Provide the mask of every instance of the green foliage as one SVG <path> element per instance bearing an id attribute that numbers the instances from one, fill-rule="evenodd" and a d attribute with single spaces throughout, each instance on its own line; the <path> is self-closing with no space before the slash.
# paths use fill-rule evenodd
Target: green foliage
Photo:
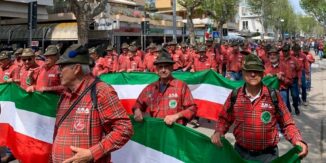
<path id="1" fill-rule="evenodd" d="M 297 20 L 297 16 L 294 12 L 292 7 L 289 3 L 288 1 L 282 0 L 248 0 L 247 2 L 250 7 L 252 12 L 258 15 L 261 15 L 261 21 L 265 29 L 269 27 L 275 30 L 282 30 L 288 32 L 294 33 L 298 31 Z"/>
<path id="2" fill-rule="evenodd" d="M 303 9 L 309 14 L 315 17 L 315 19 L 319 21 L 320 23 L 325 25 L 326 27 L 326 1 L 324 0 L 300 0 L 300 4 Z"/>
<path id="3" fill-rule="evenodd" d="M 202 9 L 206 12 L 208 13 L 209 17 L 210 17 L 215 20 L 218 26 L 220 27 L 229 20 L 232 20 L 236 14 L 237 12 L 239 0 L 204 0 L 203 2 Z"/>

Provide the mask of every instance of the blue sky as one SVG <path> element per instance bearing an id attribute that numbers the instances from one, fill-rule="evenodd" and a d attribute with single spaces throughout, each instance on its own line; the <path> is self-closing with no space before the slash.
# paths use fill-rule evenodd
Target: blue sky
<path id="1" fill-rule="evenodd" d="M 296 13 L 298 13 L 305 14 L 303 10 L 300 6 L 300 0 L 289 0 L 289 1 L 292 5 Z"/>

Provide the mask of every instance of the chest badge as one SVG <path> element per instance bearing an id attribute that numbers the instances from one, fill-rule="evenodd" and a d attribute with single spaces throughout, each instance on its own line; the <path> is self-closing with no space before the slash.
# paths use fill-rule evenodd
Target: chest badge
<path id="1" fill-rule="evenodd" d="M 4 81 L 8 81 L 9 78 L 8 75 L 5 75 L 3 78 Z"/>
<path id="2" fill-rule="evenodd" d="M 265 124 L 267 124 L 271 122 L 271 120 L 272 116 L 270 112 L 266 111 L 264 111 L 261 115 L 261 121 Z"/>
<path id="3" fill-rule="evenodd" d="M 170 100 L 169 103 L 169 107 L 173 109 L 177 107 L 177 101 L 175 100 Z"/>
<path id="4" fill-rule="evenodd" d="M 78 131 L 82 131 L 85 127 L 86 126 L 84 122 L 80 119 L 76 120 L 75 120 L 74 124 L 74 128 Z"/>

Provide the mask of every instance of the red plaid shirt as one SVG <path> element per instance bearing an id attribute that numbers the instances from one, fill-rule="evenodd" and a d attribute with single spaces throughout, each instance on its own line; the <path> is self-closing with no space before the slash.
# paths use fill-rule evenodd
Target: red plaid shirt
<path id="1" fill-rule="evenodd" d="M 118 56 L 114 53 L 110 54 L 108 54 L 104 57 L 106 60 L 106 61 L 104 65 L 105 68 L 107 68 L 107 71 L 110 73 L 118 71 L 118 65 L 119 67 L 118 60 Z"/>
<path id="2" fill-rule="evenodd" d="M 39 67 L 36 63 L 35 65 L 34 65 L 28 69 L 27 70 L 25 66 L 24 66 L 21 68 L 19 77 L 20 83 L 20 87 L 24 89 L 25 90 L 30 86 L 35 86 L 39 73 L 40 68 Z"/>
<path id="3" fill-rule="evenodd" d="M 239 52 L 235 54 L 236 53 L 233 52 L 229 53 L 227 61 L 227 71 L 238 72 L 240 72 L 242 69 L 242 65 L 244 61 L 245 56 L 243 55 Z"/>
<path id="4" fill-rule="evenodd" d="M 284 62 L 280 62 L 276 65 L 273 65 L 269 62 L 265 64 L 265 69 L 264 74 L 266 75 L 268 74 L 275 75 L 279 73 L 283 74 L 282 75 L 282 80 L 280 80 L 280 90 L 285 89 L 287 89 L 292 83 L 291 71 L 290 67 L 285 64 Z"/>
<path id="5" fill-rule="evenodd" d="M 111 152 L 120 148 L 130 139 L 133 131 L 131 123 L 126 111 L 120 102 L 114 89 L 106 83 L 101 82 L 96 85 L 98 105 L 97 109 L 93 109 L 91 98 L 90 91 L 85 95 L 63 122 L 58 129 L 54 141 L 52 149 L 52 161 L 55 163 L 60 163 L 74 155 L 73 151 L 70 148 L 70 146 L 75 146 L 86 149 L 90 149 L 95 162 L 100 163 L 106 163 L 110 162 L 110 152 Z M 62 96 L 62 101 L 58 108 L 57 119 L 56 124 L 82 92 L 94 81 L 94 77 L 87 75 L 83 80 L 75 92 L 70 92 L 66 91 Z"/>
<path id="6" fill-rule="evenodd" d="M 172 50 L 171 53 L 170 53 L 172 57 L 172 58 L 175 63 L 173 66 L 174 71 L 175 70 L 179 70 L 177 69 L 183 68 L 183 62 L 182 58 L 183 54 L 182 51 L 178 50 L 176 50 L 173 54 Z"/>
<path id="7" fill-rule="evenodd" d="M 191 56 L 194 56 L 190 53 L 193 53 L 189 50 L 185 50 L 187 51 L 182 51 L 180 52 L 184 54 L 182 56 L 183 64 L 183 68 L 187 69 L 187 70 L 191 69 L 191 68 L 193 64 L 193 57 Z"/>
<path id="8" fill-rule="evenodd" d="M 37 77 L 36 86 L 36 90 L 39 91 L 41 90 L 46 91 L 51 91 L 59 93 L 63 90 L 63 86 L 61 86 L 60 78 L 59 74 L 60 76 L 59 66 L 57 65 L 53 65 L 52 67 L 48 68 L 47 66 L 43 65 L 40 69 L 39 76 Z"/>
<path id="9" fill-rule="evenodd" d="M 202 56 L 198 54 L 197 54 L 192 58 L 194 58 L 194 62 L 192 68 L 195 71 L 201 71 L 205 70 L 210 69 L 217 71 L 216 66 L 217 68 L 217 64 L 215 59 L 215 55 L 209 55 L 207 54 Z"/>
<path id="10" fill-rule="evenodd" d="M 12 63 L 10 63 L 6 66 L 8 67 L 2 68 L 0 70 L 0 83 L 4 83 L 10 79 L 12 79 L 14 81 L 18 79 L 19 77 L 19 75 L 20 67 L 18 67 Z"/>
<path id="11" fill-rule="evenodd" d="M 148 112 L 152 117 L 159 118 L 164 118 L 168 115 L 172 115 L 177 113 L 181 113 L 186 120 L 191 120 L 194 115 L 196 114 L 197 110 L 196 104 L 195 104 L 190 90 L 186 83 L 176 79 L 172 78 L 169 82 L 164 92 L 159 92 L 159 81 L 153 83 L 149 85 L 142 91 L 137 100 L 134 108 L 139 108 L 144 112 Z M 186 123 L 185 119 L 180 119 L 176 122 L 185 125 Z"/>
<path id="12" fill-rule="evenodd" d="M 150 72 L 156 72 L 156 66 L 154 64 L 155 60 L 156 62 L 157 55 L 152 53 L 147 53 L 145 56 L 143 63 L 144 67 L 144 69 Z"/>
<path id="13" fill-rule="evenodd" d="M 286 58 L 282 57 L 284 58 L 280 61 L 282 61 L 290 68 L 291 72 L 290 77 L 292 77 L 292 79 L 301 77 L 301 74 L 300 67 L 296 58 L 292 56 L 290 56 Z"/>
<path id="14" fill-rule="evenodd" d="M 223 109 L 220 113 L 219 118 L 217 122 L 216 128 L 216 132 L 223 134 L 227 132 L 232 124 L 235 126 L 233 132 L 237 144 L 249 150 L 253 150 L 258 151 L 263 150 L 269 147 L 273 147 L 277 145 L 279 141 L 279 138 L 277 125 L 278 123 L 283 132 L 286 139 L 294 145 L 298 141 L 302 141 L 302 137 L 291 116 L 279 93 L 277 93 L 279 104 L 279 108 L 283 115 L 281 116 L 279 115 L 274 107 L 273 103 L 271 99 L 269 91 L 267 87 L 263 85 L 260 97 L 252 103 L 247 95 L 246 95 L 244 87 L 240 88 L 238 91 L 237 99 L 233 109 L 233 113 L 226 113 L 229 108 L 231 100 L 231 94 L 228 98 L 225 104 Z M 266 119 L 266 115 L 268 117 L 269 114 L 271 118 Z"/>
<path id="15" fill-rule="evenodd" d="M 131 56 L 126 56 L 125 55 L 124 60 L 120 66 L 120 71 L 129 71 L 127 70 L 134 71 L 142 71 L 144 70 L 142 61 L 140 57 L 135 55 L 136 56 L 129 57 Z"/>

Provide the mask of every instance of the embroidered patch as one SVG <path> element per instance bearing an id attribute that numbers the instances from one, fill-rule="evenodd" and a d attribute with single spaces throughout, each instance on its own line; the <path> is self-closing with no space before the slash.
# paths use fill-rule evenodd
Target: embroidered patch
<path id="1" fill-rule="evenodd" d="M 77 109 L 76 113 L 81 114 L 89 114 L 90 112 L 88 108 L 77 108 Z"/>
<path id="2" fill-rule="evenodd" d="M 74 126 L 75 130 L 80 131 L 82 131 L 85 127 L 86 126 L 84 122 L 82 122 L 84 121 L 79 119 L 74 121 Z"/>
<path id="3" fill-rule="evenodd" d="M 264 111 L 261 115 L 261 119 L 264 124 L 267 124 L 271 122 L 271 120 L 272 116 L 270 112 L 266 111 Z"/>
<path id="4" fill-rule="evenodd" d="M 177 101 L 175 100 L 170 100 L 169 103 L 169 107 L 173 109 L 176 108 L 177 104 Z"/>
<path id="5" fill-rule="evenodd" d="M 26 79 L 26 84 L 29 85 L 31 85 L 31 79 L 29 78 Z"/>
<path id="6" fill-rule="evenodd" d="M 48 77 L 56 77 L 56 75 L 54 74 L 48 74 Z"/>
<path id="7" fill-rule="evenodd" d="M 176 93 L 172 93 L 167 96 L 170 98 L 178 98 L 178 94 Z"/>
<path id="8" fill-rule="evenodd" d="M 6 74 L 3 78 L 4 81 L 7 81 L 9 78 Z"/>

